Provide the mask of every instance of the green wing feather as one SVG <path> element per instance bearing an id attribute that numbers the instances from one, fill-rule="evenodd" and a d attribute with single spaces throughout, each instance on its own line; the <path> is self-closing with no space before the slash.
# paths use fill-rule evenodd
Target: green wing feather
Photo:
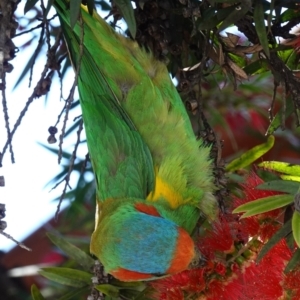
<path id="1" fill-rule="evenodd" d="M 117 199 L 126 197 L 145 198 L 153 188 L 153 179 L 154 179 L 152 158 L 148 148 L 123 109 L 119 106 L 119 100 L 110 88 L 94 60 L 84 45 L 83 52 L 78 81 L 81 105 L 88 145 L 90 155 L 97 182 L 97 198 L 101 201 L 113 198 Z M 58 1 L 61 6 L 57 5 L 56 8 L 58 10 L 65 38 L 68 45 L 72 45 L 69 50 L 72 62 L 77 70 L 78 59 L 80 55 L 80 35 L 76 35 L 67 24 L 69 15 L 65 13 L 65 8 L 62 2 Z"/>
<path id="2" fill-rule="evenodd" d="M 214 218 L 216 214 L 216 201 L 212 195 L 214 188 L 209 152 L 209 148 L 203 146 L 202 141 L 195 138 L 189 119 L 182 102 L 170 78 L 165 65 L 154 59 L 152 55 L 143 50 L 135 43 L 114 32 L 110 26 L 95 13 L 91 16 L 83 7 L 80 14 L 83 20 L 84 40 L 84 54 L 80 72 L 79 85 L 81 92 L 81 99 L 93 99 L 94 105 L 91 100 L 83 100 L 82 105 L 86 128 L 92 142 L 88 142 L 99 186 L 98 196 L 101 201 L 112 195 L 110 188 L 115 185 L 120 185 L 116 177 L 111 177 L 111 171 L 112 163 L 117 169 L 118 176 L 130 176 L 132 181 L 138 181 L 142 179 L 143 187 L 143 194 L 151 191 L 147 198 L 150 201 L 167 201 L 172 209 L 188 204 L 198 207 L 206 215 Z M 99 141 L 94 139 L 98 132 L 92 129 L 88 123 L 90 119 L 95 118 L 96 111 L 104 109 L 113 111 L 112 120 L 116 115 L 133 133 L 136 126 L 145 144 L 134 150 L 132 145 L 141 145 L 141 141 L 131 133 L 130 141 L 126 136 L 123 129 L 118 132 L 105 132 L 105 143 L 110 145 L 98 145 Z M 82 30 L 77 21 L 73 32 L 70 28 L 69 15 L 64 1 L 57 0 L 55 4 L 61 19 L 66 38 L 73 38 L 66 43 L 71 45 L 71 57 L 75 67 L 78 62 L 80 38 Z M 104 159 L 96 150 L 100 147 L 106 151 L 113 151 Z M 126 156 L 128 163 L 120 164 L 118 157 L 113 157 L 117 152 L 120 157 Z M 104 97 L 108 92 L 110 100 L 106 102 L 99 101 L 99 96 Z M 119 151 L 122 143 L 122 139 L 126 139 L 123 146 L 128 152 Z M 132 165 L 129 158 L 138 158 L 139 162 Z M 125 185 L 117 190 L 134 189 Z M 153 164 L 155 170 L 155 181 L 153 190 Z M 119 129 L 117 121 L 113 120 L 115 128 Z M 153 160 L 152 164 L 148 152 L 148 147 Z M 129 197 L 138 195 L 134 193 L 125 195 Z M 128 173 L 130 168 L 134 169 L 132 175 Z M 97 128 L 102 135 L 103 128 Z M 112 138 L 112 146 L 108 143 Z M 141 153 L 142 147 L 146 153 Z M 107 186 L 106 181 L 112 182 Z"/>

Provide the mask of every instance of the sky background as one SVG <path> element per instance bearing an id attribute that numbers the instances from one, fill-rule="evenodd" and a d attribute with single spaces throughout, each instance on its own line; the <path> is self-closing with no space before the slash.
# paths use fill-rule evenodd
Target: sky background
<path id="1" fill-rule="evenodd" d="M 0 203 L 6 204 L 6 217 L 7 227 L 5 231 L 16 239 L 21 241 L 27 236 L 55 215 L 57 201 L 52 201 L 62 193 L 63 185 L 50 192 L 53 185 L 44 186 L 61 171 L 58 161 L 57 156 L 41 146 L 40 143 L 50 146 L 46 141 L 49 135 L 48 128 L 56 123 L 57 117 L 63 107 L 64 103 L 60 98 L 59 82 L 56 78 L 52 84 L 50 96 L 46 103 L 45 96 L 34 100 L 24 118 L 13 139 L 13 146 L 15 158 L 15 163 L 11 164 L 9 151 L 6 152 L 0 174 L 5 177 L 5 187 L 0 187 Z M 39 78 L 44 65 L 44 59 L 39 59 L 34 68 L 34 75 L 31 88 L 28 88 L 28 75 L 13 92 L 13 87 L 33 52 L 35 47 L 31 45 L 21 50 L 11 62 L 14 67 L 13 73 L 7 74 L 7 100 L 10 128 L 12 128 Z M 2 151 L 7 137 L 2 109 L 1 107 L 0 118 L 0 151 Z M 0 234 L 0 250 L 7 251 L 16 245 Z M 19 47 L 29 40 L 30 34 L 14 39 L 15 46 Z M 72 152 L 75 138 L 65 140 L 63 150 Z M 73 124 L 73 118 L 81 113 L 78 108 L 69 118 L 69 127 Z M 23 14 L 24 0 L 18 5 L 18 14 Z M 79 150 L 79 157 L 83 157 L 87 151 L 83 146 Z M 77 175 L 73 174 L 71 178 L 71 186 L 75 187 Z M 67 97 L 70 87 L 65 86 L 63 98 Z M 71 71 L 68 75 L 71 85 L 74 77 Z M 61 122 L 58 127 L 57 138 L 60 134 Z M 52 147 L 58 149 L 58 142 Z M 36 30 L 34 35 L 38 35 L 40 31 Z M 65 200 L 63 207 L 68 204 Z M 36 25 L 32 23 L 31 27 Z"/>
<path id="2" fill-rule="evenodd" d="M 54 149 L 58 150 L 58 143 L 50 145 L 46 142 L 49 136 L 48 127 L 54 126 L 65 103 L 60 98 L 60 83 L 56 75 L 46 101 L 44 96 L 33 101 L 14 136 L 12 141 L 16 163 L 11 163 L 9 150 L 5 155 L 2 168 L 0 168 L 0 176 L 5 176 L 5 187 L 0 187 L 0 203 L 6 204 L 6 217 L 7 227 L 5 231 L 17 240 L 21 241 L 49 220 L 54 217 L 58 202 L 53 200 L 61 195 L 64 184 L 51 191 L 54 184 L 45 185 L 63 169 L 58 163 L 58 157 L 39 144 L 43 144 Z M 13 88 L 28 61 L 34 52 L 40 32 L 39 28 L 32 33 L 12 39 L 16 46 L 20 48 L 14 59 L 10 62 L 14 67 L 13 73 L 8 73 L 6 78 L 7 84 L 6 94 L 9 117 L 10 127 L 12 129 L 39 78 L 45 63 L 45 51 L 37 61 L 34 67 L 32 84 L 31 88 L 28 87 L 29 81 L 29 73 L 14 91 Z M 74 79 L 74 73 L 70 69 L 65 78 L 63 88 L 63 97 L 67 98 Z M 0 113 L 0 153 L 6 141 L 7 136 L 4 121 L 4 115 Z M 0 234 L 0 251 L 6 252 L 15 247 L 15 243 Z M 76 139 L 76 135 L 71 135 L 64 140 L 63 151 L 72 153 Z M 78 107 L 70 112 L 67 129 L 73 125 L 73 119 L 81 114 L 80 108 Z M 83 159 L 88 152 L 86 144 L 80 144 L 77 151 L 77 157 Z M 19 26 L 27 27 L 27 20 L 35 12 L 29 11 L 23 20 L 19 20 Z M 17 16 L 23 16 L 25 1 L 21 1 L 16 12 Z M 70 181 L 71 187 L 76 188 L 78 174 L 72 173 Z M 123 22 L 118 22 L 119 31 L 125 31 L 127 25 Z M 25 48 L 21 46 L 30 40 L 32 36 L 36 36 L 34 42 Z M 62 122 L 60 122 L 56 136 L 57 139 L 61 131 Z M 52 8 L 48 14 L 49 18 L 56 13 Z M 38 21 L 30 24 L 29 28 L 34 27 L 40 23 Z M 61 209 L 68 205 L 68 200 L 64 200 Z M 98 12 L 103 17 L 107 16 L 108 12 Z M 81 140 L 85 139 L 84 131 L 81 132 Z M 51 24 L 60 24 L 55 19 Z M 62 165 L 69 162 L 62 160 Z M 88 173 L 86 180 L 91 180 Z M 78 94 L 73 99 L 78 100 Z"/>

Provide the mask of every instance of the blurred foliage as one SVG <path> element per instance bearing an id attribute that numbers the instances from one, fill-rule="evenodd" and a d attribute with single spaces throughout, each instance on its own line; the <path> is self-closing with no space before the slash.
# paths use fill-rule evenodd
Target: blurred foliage
<path id="1" fill-rule="evenodd" d="M 158 59 L 165 62 L 187 108 L 196 135 L 215 145 L 216 151 L 212 154 L 214 158 L 219 198 L 224 198 L 229 188 L 233 195 L 241 194 L 238 184 L 243 181 L 254 163 L 273 146 L 273 136 L 266 142 L 265 134 L 274 134 L 276 138 L 270 159 L 294 161 L 299 164 L 299 117 L 298 113 L 300 104 L 299 55 L 300 39 L 295 28 L 300 21 L 300 1 L 258 1 L 202 0 L 150 0 L 122 1 L 116 0 L 111 2 L 88 0 L 83 2 L 91 13 L 94 8 L 105 13 L 108 21 L 117 30 L 134 39 Z M 86 180 L 88 174 L 92 173 L 88 155 L 83 160 L 76 158 L 76 145 L 86 142 L 80 139 L 80 116 L 71 126 L 67 123 L 69 112 L 77 108 L 80 101 L 73 101 L 74 91 L 64 100 L 64 105 L 57 122 L 49 131 L 49 143 L 56 142 L 56 133 L 60 134 L 58 147 L 48 149 L 70 162 L 62 164 L 63 170 L 50 181 L 53 186 L 65 185 L 64 193 L 58 200 L 69 200 L 70 204 L 60 217 L 62 224 L 59 229 L 63 237 L 49 235 L 52 242 L 71 258 L 60 267 L 41 270 L 41 274 L 55 282 L 49 285 L 51 292 L 48 299 L 80 299 L 89 294 L 94 297 L 105 294 L 107 299 L 147 299 L 148 287 L 142 283 L 123 284 L 105 276 L 106 283 L 98 284 L 97 280 L 91 285 L 90 278 L 103 271 L 88 254 L 88 240 L 94 226 L 94 212 L 95 186 L 93 180 Z M 53 1 L 49 1 L 47 5 L 37 0 L 27 0 L 23 16 L 18 16 L 17 21 L 26 20 L 26 25 L 19 28 L 18 34 L 26 34 L 28 40 L 19 50 L 29 47 L 35 47 L 33 54 L 17 81 L 14 88 L 33 71 L 37 58 L 44 59 L 45 67 L 33 91 L 1 152 L 0 161 L 11 144 L 13 136 L 34 99 L 51 93 L 53 77 L 57 76 L 63 85 L 70 64 L 65 44 L 51 6 Z M 244 204 L 235 212 L 245 212 L 251 215 L 271 211 L 279 207 L 285 210 L 283 224 L 264 246 L 258 257 L 258 261 L 283 238 L 293 235 L 296 242 L 300 245 L 299 214 L 295 202 L 298 197 L 298 185 L 296 177 L 284 177 L 284 174 L 299 177 L 298 166 L 284 165 L 265 162 L 258 171 L 265 182 L 257 188 L 287 193 L 284 197 L 275 195 Z M 72 1 L 70 6 L 71 12 L 71 23 L 75 24 L 80 12 L 81 1 Z M 63 139 L 69 136 L 74 137 L 75 151 L 69 153 L 63 150 Z M 287 271 L 291 271 L 297 266 L 299 255 L 297 250 L 287 266 Z M 69 177 L 75 173 L 79 174 L 76 188 L 68 189 Z M 32 299 L 44 299 L 38 289 L 32 286 Z M 227 167 L 227 183 L 224 179 L 224 157 L 229 161 L 236 157 Z M 119 28 L 122 17 L 129 28 L 123 32 Z M 80 239 L 67 235 L 79 230 Z M 210 126 L 206 128 L 203 119 L 203 110 Z M 224 142 L 223 156 L 220 151 L 222 147 L 218 135 Z M 211 137 L 210 127 L 218 134 Z M 73 287 L 58 287 L 57 283 Z M 28 11 L 32 13 L 30 17 L 25 17 Z"/>

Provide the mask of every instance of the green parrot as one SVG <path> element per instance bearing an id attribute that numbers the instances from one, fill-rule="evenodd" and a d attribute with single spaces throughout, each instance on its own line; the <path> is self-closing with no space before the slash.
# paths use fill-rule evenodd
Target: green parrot
<path id="1" fill-rule="evenodd" d="M 89 14 L 85 6 L 81 7 L 80 19 L 72 30 L 70 23 L 70 13 L 69 2 L 65 0 L 56 0 L 54 5 L 59 17 L 73 67 L 78 73 L 78 87 L 89 152 L 95 176 L 96 184 L 97 205 L 95 229 L 91 238 L 90 250 L 103 264 L 107 272 L 122 281 L 149 280 L 183 271 L 188 268 L 198 255 L 191 235 L 201 215 L 210 220 L 214 219 L 218 212 L 216 201 L 213 195 L 214 189 L 211 162 L 209 158 L 209 148 L 203 146 L 203 141 L 196 139 L 183 103 L 169 76 L 166 66 L 154 58 L 152 54 L 139 47 L 137 43 L 117 33 L 94 11 L 93 15 Z"/>

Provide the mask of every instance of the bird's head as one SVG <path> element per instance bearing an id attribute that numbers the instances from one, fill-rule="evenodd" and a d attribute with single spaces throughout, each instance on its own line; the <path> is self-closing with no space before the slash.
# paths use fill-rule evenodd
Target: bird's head
<path id="1" fill-rule="evenodd" d="M 156 207 L 151 204 L 146 204 L 145 201 L 126 201 L 124 200 L 122 204 L 114 207 L 113 211 L 109 211 L 108 207 L 104 207 L 92 237 L 91 244 L 91 251 L 103 264 L 107 272 L 111 274 L 118 279 L 124 281 L 130 281 L 155 279 L 160 276 L 175 274 L 188 268 L 196 255 L 194 243 L 187 231 L 177 225 L 172 221 L 162 217 Z"/>

